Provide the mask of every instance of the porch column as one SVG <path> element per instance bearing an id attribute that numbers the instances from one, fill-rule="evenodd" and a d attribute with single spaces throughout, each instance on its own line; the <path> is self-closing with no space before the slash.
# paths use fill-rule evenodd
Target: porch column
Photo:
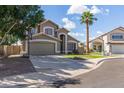
<path id="1" fill-rule="evenodd" d="M 94 40 L 92 43 L 92 48 L 94 52 L 93 46 L 94 48 Z"/>
<path id="2" fill-rule="evenodd" d="M 65 35 L 65 54 L 69 53 L 68 52 L 67 47 L 67 35 Z"/>
<path id="3" fill-rule="evenodd" d="M 109 44 L 109 55 L 112 55 L 112 47 L 110 43 Z"/>
<path id="4" fill-rule="evenodd" d="M 104 40 L 102 40 L 102 55 L 104 56 L 105 55 L 104 50 Z"/>

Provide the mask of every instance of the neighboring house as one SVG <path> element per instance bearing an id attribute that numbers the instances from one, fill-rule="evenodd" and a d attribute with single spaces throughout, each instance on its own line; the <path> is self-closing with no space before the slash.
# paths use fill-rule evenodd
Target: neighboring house
<path id="1" fill-rule="evenodd" d="M 42 22 L 35 28 L 37 29 L 32 29 L 33 34 L 32 36 L 32 40 L 30 40 L 30 47 L 29 45 L 30 50 L 30 54 L 33 55 L 44 55 L 55 54 L 66 53 L 73 52 L 73 51 L 78 49 L 78 42 L 80 42 L 68 34 L 70 32 L 67 29 L 63 28 L 59 28 L 59 26 L 55 23 L 49 20 L 46 20 Z M 28 45 L 27 44 L 29 43 L 26 43 L 26 52 L 28 48 L 27 47 Z"/>
<path id="2" fill-rule="evenodd" d="M 102 35 L 90 41 L 90 49 L 93 49 L 93 51 L 97 51 L 102 52 L 107 55 L 116 54 L 124 54 L 124 28 L 123 27 L 119 27 L 115 29 L 113 29 L 113 30 Z"/>

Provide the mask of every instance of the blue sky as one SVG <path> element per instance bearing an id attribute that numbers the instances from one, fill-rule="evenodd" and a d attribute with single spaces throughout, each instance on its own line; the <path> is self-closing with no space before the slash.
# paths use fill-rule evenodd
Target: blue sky
<path id="1" fill-rule="evenodd" d="M 44 14 L 46 19 L 50 19 L 51 20 L 59 25 L 61 26 L 59 27 L 64 27 L 70 30 L 70 35 L 71 35 L 82 42 L 85 42 L 85 24 L 80 24 L 80 18 L 81 14 L 85 11 L 91 11 L 95 16 L 98 20 L 91 26 L 90 27 L 90 39 L 92 39 L 106 32 L 110 31 L 115 28 L 120 26 L 124 26 L 124 6 L 94 6 L 90 5 L 90 6 L 79 5 L 73 6 L 75 5 L 70 6 L 64 5 L 42 5 L 41 7 L 43 11 L 44 9 Z"/>

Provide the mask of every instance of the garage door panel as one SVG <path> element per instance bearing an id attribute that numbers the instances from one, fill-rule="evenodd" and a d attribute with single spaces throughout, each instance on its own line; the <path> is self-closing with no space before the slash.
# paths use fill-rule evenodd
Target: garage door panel
<path id="1" fill-rule="evenodd" d="M 112 54 L 124 54 L 124 44 L 116 44 L 114 45 L 113 43 L 112 48 Z"/>
<path id="2" fill-rule="evenodd" d="M 42 42 L 44 43 L 38 42 L 31 42 L 30 47 L 30 54 L 33 55 L 46 55 L 55 54 L 55 44 L 54 43 Z"/>

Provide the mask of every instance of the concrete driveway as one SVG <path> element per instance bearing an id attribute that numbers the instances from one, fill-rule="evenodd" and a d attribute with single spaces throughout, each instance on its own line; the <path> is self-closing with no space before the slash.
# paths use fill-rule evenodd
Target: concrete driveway
<path id="1" fill-rule="evenodd" d="M 94 70 L 88 73 L 86 73 L 77 77 L 74 78 L 81 81 L 79 82 L 82 84 L 75 84 L 77 85 L 70 84 L 64 86 L 66 87 L 73 87 L 77 88 L 82 87 L 82 88 L 86 87 L 93 88 L 111 88 L 116 87 L 116 88 L 120 87 L 124 88 L 124 58 L 118 58 L 114 59 L 109 59 L 104 62 L 101 66 Z"/>
<path id="2" fill-rule="evenodd" d="M 27 74 L 22 74 L 18 75 L 10 76 L 0 79 L 0 87 L 3 88 L 26 88 L 34 88 L 53 87 L 53 83 L 58 80 L 63 80 L 65 79 L 74 77 L 83 73 L 90 70 L 90 68 L 94 67 L 95 66 L 97 61 L 94 62 L 92 59 L 92 61 L 88 60 L 75 60 L 63 58 L 63 56 L 59 56 L 55 55 L 56 56 L 31 56 L 30 59 L 36 71 L 36 72 L 31 73 Z"/>
<path id="3" fill-rule="evenodd" d="M 89 69 L 95 65 L 95 62 L 83 60 L 76 60 L 65 58 L 62 56 L 53 55 L 51 56 L 31 56 L 30 59 L 36 70 L 38 72 L 44 73 L 44 74 L 49 76 L 47 77 L 51 76 L 49 77 L 53 76 L 54 78 L 54 76 L 60 78 L 70 78 L 78 75 L 84 71 Z"/>

